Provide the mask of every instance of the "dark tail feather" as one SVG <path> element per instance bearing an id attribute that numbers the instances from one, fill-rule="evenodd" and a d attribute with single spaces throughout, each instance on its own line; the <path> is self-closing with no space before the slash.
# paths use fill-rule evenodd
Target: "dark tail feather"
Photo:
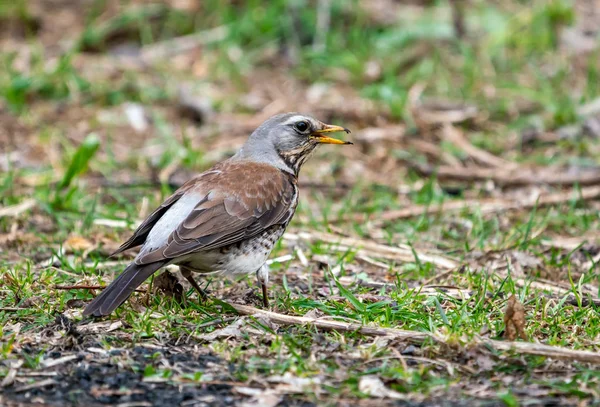
<path id="1" fill-rule="evenodd" d="M 139 286 L 150 276 L 161 267 L 167 263 L 163 262 L 156 262 L 145 265 L 138 265 L 132 263 L 105 289 L 87 306 L 83 313 L 83 316 L 93 315 L 98 317 L 108 315 L 123 303 L 133 292 Z"/>

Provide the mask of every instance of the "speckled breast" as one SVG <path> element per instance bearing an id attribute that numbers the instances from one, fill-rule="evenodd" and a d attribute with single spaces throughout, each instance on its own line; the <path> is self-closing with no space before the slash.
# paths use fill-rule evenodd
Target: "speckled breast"
<path id="1" fill-rule="evenodd" d="M 222 275 L 241 275 L 255 273 L 267 260 L 276 242 L 283 234 L 287 225 L 274 225 L 258 235 L 230 246 L 205 252 L 200 252 L 192 254 L 178 263 L 200 273 L 212 273 Z"/>

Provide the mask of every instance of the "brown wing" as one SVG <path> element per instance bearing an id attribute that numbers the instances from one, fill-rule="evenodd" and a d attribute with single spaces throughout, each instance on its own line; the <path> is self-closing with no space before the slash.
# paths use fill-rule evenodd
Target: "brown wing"
<path id="1" fill-rule="evenodd" d="M 136 260 L 136 264 L 140 265 L 171 259 L 195 252 L 223 247 L 242 241 L 258 234 L 273 225 L 287 223 L 293 214 L 296 202 L 294 198 L 296 193 L 295 178 L 269 165 L 247 162 L 235 162 L 225 161 L 218 168 L 218 172 L 198 179 L 194 186 L 188 190 L 186 194 L 194 193 L 201 197 L 198 204 L 177 228 L 171 233 L 166 244 L 161 247 L 140 255 Z"/>
<path id="2" fill-rule="evenodd" d="M 194 183 L 196 177 L 183 185 L 169 197 L 154 211 L 140 224 L 131 237 L 125 242 L 114 252 L 110 256 L 114 256 L 127 250 L 141 245 L 144 243 L 151 229 L 156 223 L 167 211 L 171 206 L 177 202 Z"/>

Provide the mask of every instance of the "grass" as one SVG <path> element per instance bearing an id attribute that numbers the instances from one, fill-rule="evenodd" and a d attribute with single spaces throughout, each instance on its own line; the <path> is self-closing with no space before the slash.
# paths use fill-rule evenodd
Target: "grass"
<path id="1" fill-rule="evenodd" d="M 417 205 L 428 207 L 463 199 L 526 198 L 537 191 L 557 192 L 547 185 L 504 188 L 489 182 L 455 183 L 434 176 L 424 178 L 410 168 L 410 162 L 479 165 L 467 152 L 415 120 L 412 92 L 421 85 L 425 102 L 446 99 L 478 107 L 477 118 L 456 125 L 474 146 L 526 168 L 558 168 L 560 172 L 596 169 L 600 151 L 590 136 L 524 140 L 526 131 L 549 136 L 570 125 L 582 126 L 587 119 L 578 108 L 600 97 L 598 49 L 583 55 L 561 46 L 561 31 L 582 24 L 576 6 L 564 1 L 494 2 L 474 1 L 464 12 L 467 37 L 456 36 L 450 4 L 440 0 L 422 8 L 399 5 L 393 22 L 355 2 L 333 0 L 323 49 L 315 46 L 317 10 L 305 1 L 268 3 L 206 1 L 200 9 L 182 10 L 165 3 L 159 6 L 109 8 L 98 2 L 91 12 L 72 9 L 76 23 L 64 32 L 69 42 L 57 56 L 55 38 L 42 28 L 13 39 L 22 46 L 0 52 L 1 145 L 0 209 L 33 199 L 36 205 L 17 216 L 0 216 L 0 376 L 9 377 L 13 363 L 23 362 L 1 403 L 37 397 L 56 404 L 65 393 L 91 402 L 112 403 L 145 400 L 137 393 L 151 390 L 180 401 L 218 395 L 236 401 L 259 397 L 234 390 L 243 387 L 271 389 L 282 405 L 360 403 L 374 396 L 365 384 L 370 376 L 414 403 L 527 405 L 542 400 L 568 405 L 598 402 L 600 377 L 594 365 L 470 346 L 478 338 L 503 339 L 506 301 L 513 294 L 526 308 L 525 330 L 530 341 L 577 350 L 598 351 L 600 317 L 597 306 L 581 303 L 588 297 L 599 297 L 597 202 L 578 199 L 579 185 L 572 185 L 573 199 L 561 204 L 489 214 L 477 207 L 406 218 L 377 225 L 358 221 L 334 222 L 341 216 L 367 214 L 375 220 L 385 212 Z M 185 306 L 164 295 L 137 295 L 93 331 L 81 319 L 81 307 L 95 295 L 89 290 L 61 290 L 55 286 L 106 284 L 131 258 L 106 259 L 139 220 L 172 192 L 174 170 L 198 173 L 234 151 L 267 104 L 274 101 L 291 110 L 310 110 L 325 120 L 350 126 L 356 145 L 350 149 L 322 149 L 303 170 L 302 198 L 290 233 L 328 232 L 393 247 L 410 244 L 415 258 L 405 263 L 375 254 L 366 259 L 356 246 L 342 252 L 323 242 L 283 240 L 270 258 L 293 254 L 294 259 L 272 264 L 271 309 L 286 315 L 314 315 L 371 326 L 433 333 L 445 339 L 445 345 L 374 338 L 354 332 L 328 332 L 309 326 L 279 326 L 256 317 L 237 318 L 224 301 L 260 304 L 253 276 L 238 282 L 204 279 L 214 299 L 202 305 L 187 286 Z M 147 67 L 104 60 L 126 43 L 134 49 L 218 26 L 227 27 L 227 36 L 196 51 L 157 61 Z M 201 127 L 180 116 L 176 105 L 179 85 L 190 82 L 201 84 L 215 111 Z M 21 1 L 18 6 L 0 5 L 0 17 L 30 27 L 36 12 Z M 135 133 L 124 117 L 125 102 L 143 105 L 149 123 L 146 131 Z M 26 392 L 18 389 L 39 379 L 22 374 L 53 370 L 61 382 Z M 451 274 L 421 258 L 423 253 L 443 253 L 462 265 Z M 427 281 L 469 292 L 467 301 L 444 292 L 429 295 L 421 288 Z M 49 370 L 44 363 L 78 351 L 86 355 L 86 366 L 70 362 Z M 368 128 L 385 129 L 393 125 L 405 126 L 377 141 L 365 141 Z M 370 288 L 344 278 L 389 283 L 389 288 Z M 130 381 L 110 384 L 105 377 L 132 374 Z M 560 295 L 534 285 L 539 281 L 565 290 Z M 93 368 L 88 388 L 74 379 Z M 428 140 L 438 152 L 424 151 L 414 140 Z M 320 98 L 310 99 L 321 83 L 329 86 Z M 570 304 L 569 293 L 581 304 Z M 303 263 L 297 248 L 309 259 Z"/>

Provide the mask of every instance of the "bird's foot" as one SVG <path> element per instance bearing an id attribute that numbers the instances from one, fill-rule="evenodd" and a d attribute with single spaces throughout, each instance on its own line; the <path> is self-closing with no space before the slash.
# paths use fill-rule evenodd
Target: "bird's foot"
<path id="1" fill-rule="evenodd" d="M 265 309 L 269 309 L 270 307 L 270 305 L 268 297 L 268 292 L 266 284 L 261 284 L 263 299 L 263 305 Z"/>

